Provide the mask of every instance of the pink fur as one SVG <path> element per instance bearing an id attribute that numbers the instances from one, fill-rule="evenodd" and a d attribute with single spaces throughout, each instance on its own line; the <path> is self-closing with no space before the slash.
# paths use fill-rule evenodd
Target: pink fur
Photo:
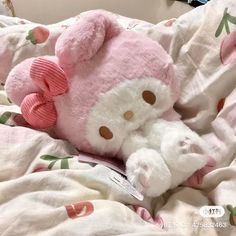
<path id="1" fill-rule="evenodd" d="M 30 78 L 29 73 L 30 75 L 30 70 L 31 64 L 34 58 L 29 58 L 31 59 L 27 59 L 12 69 L 8 76 L 8 80 L 7 80 L 5 85 L 5 89 L 9 98 L 16 104 L 20 106 L 22 101 L 23 101 L 24 97 L 31 93 L 38 92 L 42 90 L 34 84 Z"/>
<path id="2" fill-rule="evenodd" d="M 82 150 L 89 152 L 98 152 L 92 148 L 89 141 L 85 138 L 87 134 L 86 126 L 91 112 L 96 103 L 100 100 L 101 96 L 119 85 L 128 81 L 139 80 L 145 80 L 149 81 L 148 78 L 154 78 L 168 87 L 172 97 L 172 104 L 177 100 L 179 89 L 179 85 L 175 78 L 172 60 L 162 47 L 156 42 L 140 34 L 121 29 L 116 21 L 102 12 L 97 11 L 88 15 L 78 23 L 68 28 L 59 38 L 56 44 L 55 57 L 45 57 L 45 58 L 58 64 L 65 73 L 68 79 L 69 91 L 59 96 L 54 96 L 53 99 L 57 112 L 57 121 L 54 128 L 59 137 L 65 138 Z M 29 72 L 33 59 L 29 59 L 15 67 L 8 77 L 6 85 L 6 89 L 9 96 L 16 104 L 20 105 L 24 97 L 31 93 L 43 93 L 30 78 Z"/>
<path id="3" fill-rule="evenodd" d="M 60 65 L 64 68 L 74 66 L 78 63 L 88 60 L 94 56 L 98 51 L 105 41 L 117 35 L 120 31 L 120 27 L 116 22 L 110 21 L 110 19 L 103 14 L 96 12 L 91 16 L 84 17 L 79 24 L 76 24 L 70 27 L 58 40 L 56 44 L 56 55 L 59 59 Z"/>

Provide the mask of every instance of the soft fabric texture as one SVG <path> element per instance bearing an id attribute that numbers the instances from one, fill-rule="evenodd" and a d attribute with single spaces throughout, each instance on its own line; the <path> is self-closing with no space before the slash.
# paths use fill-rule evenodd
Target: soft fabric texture
<path id="1" fill-rule="evenodd" d="M 43 59 L 39 58 L 35 59 L 31 65 L 30 72 L 30 77 L 34 82 L 41 90 L 45 94 L 37 93 L 32 93 L 26 96 L 21 103 L 21 110 L 25 118 L 30 124 L 36 128 L 42 128 L 40 129 L 51 127 L 56 123 L 57 117 L 57 113 L 53 101 L 53 97 L 63 94 L 68 91 L 68 84 L 66 76 L 63 70 L 59 67 L 53 62 Z"/>
<path id="2" fill-rule="evenodd" d="M 173 59 L 176 66 L 178 79 L 181 81 L 181 95 L 176 107 L 181 114 L 186 124 L 200 133 L 205 133 L 211 131 L 211 123 L 215 118 L 218 112 L 217 106 L 221 99 L 226 97 L 236 87 L 235 72 L 235 63 L 226 63 L 228 59 L 234 55 L 234 48 L 229 43 L 225 52 L 225 44 L 230 34 L 233 39 L 233 33 L 236 28 L 236 22 L 232 23 L 232 19 L 235 19 L 236 13 L 235 3 L 231 0 L 214 0 L 203 6 L 198 8 L 185 15 L 173 24 L 172 28 L 173 32 L 171 44 L 169 52 Z M 230 53 L 227 58 L 224 54 L 228 54 L 228 49 Z M 227 24 L 230 28 L 226 30 Z M 212 13 L 217 11 L 217 15 Z M 197 18 L 200 22 L 195 22 Z"/>
<path id="3" fill-rule="evenodd" d="M 22 115 L 29 124 L 36 128 L 52 128 L 58 137 L 66 139 L 76 146 L 80 151 L 120 158 L 127 162 L 126 169 L 127 176 L 131 183 L 140 191 L 150 196 L 158 196 L 188 179 L 193 173 L 206 165 L 209 157 L 208 147 L 199 136 L 184 125 L 176 116 L 173 110 L 173 104 L 177 101 L 179 94 L 179 83 L 176 79 L 171 58 L 158 43 L 140 34 L 122 29 L 112 16 L 102 11 L 94 11 L 82 18 L 79 23 L 75 23 L 62 33 L 55 44 L 55 57 L 43 57 L 29 59 L 12 69 L 8 77 L 5 88 L 10 99 L 21 107 Z M 40 90 L 35 92 L 35 84 Z"/>
<path id="4" fill-rule="evenodd" d="M 215 33 L 222 19 L 226 7 L 233 17 L 236 7 L 235 0 L 212 0 L 207 4 L 176 19 L 167 20 L 154 25 L 133 19 L 124 18 L 117 15 L 117 19 L 122 26 L 128 30 L 137 31 L 156 40 L 169 52 L 177 66 L 177 78 L 181 78 L 181 93 L 180 98 L 189 98 L 192 102 L 180 105 L 186 108 L 185 112 L 195 104 L 199 109 L 192 113 L 191 128 L 200 127 L 205 139 L 211 146 L 211 151 L 217 160 L 217 166 L 213 167 L 211 163 L 196 173 L 182 186 L 169 191 L 160 198 L 145 198 L 143 202 L 138 201 L 118 186 L 108 177 L 110 171 L 103 165 L 89 164 L 79 161 L 83 155 L 75 150 L 67 141 L 49 137 L 45 132 L 33 130 L 24 120 L 20 114 L 19 107 L 10 103 L 4 90 L 0 90 L 0 116 L 1 128 L 0 151 L 1 155 L 0 162 L 0 234 L 8 236 L 30 236 L 35 235 L 54 236 L 62 233 L 66 236 L 77 235 L 85 236 L 118 234 L 124 236 L 164 235 L 173 236 L 205 235 L 236 236 L 236 225 L 231 221 L 232 209 L 236 207 L 236 160 L 235 156 L 236 146 L 236 124 L 235 120 L 236 92 L 229 93 L 235 88 L 234 80 L 230 80 L 235 73 L 236 64 L 222 65 L 220 57 L 221 42 L 228 35 L 224 27 L 220 39 L 215 37 Z M 13 66 L 20 62 L 26 57 L 31 57 L 48 54 L 51 37 L 43 44 L 27 44 L 14 52 L 14 46 L 9 39 L 21 38 L 20 43 L 25 44 L 24 40 L 29 30 L 36 26 L 32 23 L 28 28 L 16 18 L 0 17 L 0 22 L 4 25 L 14 25 L 13 29 L 6 27 L 0 29 L 0 44 L 2 48 L 0 55 L 1 66 L 5 62 L 3 52 L 11 49 L 14 54 L 9 60 Z M 203 218 L 199 213 L 200 208 L 205 205 L 223 206 L 225 214 L 218 218 Z M 193 67 L 193 60 L 186 60 L 183 51 L 189 50 L 191 43 L 195 43 L 194 59 L 198 58 L 197 67 Z M 202 121 L 203 115 L 202 110 L 208 110 L 214 108 L 214 115 L 209 119 Z M 202 97 L 213 97 L 215 101 L 212 106 L 203 102 Z M 200 83 L 188 90 L 185 80 L 190 83 L 200 79 Z M 9 67 L 2 66 L 0 70 L 1 75 L 9 73 Z M 53 35 L 56 29 L 45 25 Z M 87 207 L 81 212 L 77 210 L 81 205 Z M 229 23 L 231 32 L 235 30 L 234 24 Z M 209 77 L 214 77 L 214 81 L 210 85 L 208 81 Z M 219 87 L 224 92 L 224 96 L 215 88 Z M 234 49 L 228 58 L 234 58 Z M 205 67 L 205 73 L 196 73 Z M 203 45 L 207 45 L 206 51 L 202 50 Z M 193 72 L 194 76 L 190 76 L 189 71 Z M 211 58 L 206 64 L 206 58 Z M 188 116 L 183 120 L 188 121 Z M 77 211 L 78 217 L 74 218 Z M 71 208 L 77 209 L 71 212 Z M 202 90 L 203 86 L 207 89 Z"/>
<path id="5" fill-rule="evenodd" d="M 230 214 L 225 205 L 236 206 L 234 186 L 236 182 L 235 155 L 229 166 L 216 169 L 206 175 L 202 184 L 196 189 L 185 187 L 180 187 L 170 191 L 161 198 L 145 198 L 143 202 L 138 201 L 117 185 L 108 177 L 111 171 L 103 165 L 97 165 L 85 163 L 80 160 L 83 154 L 76 151 L 67 141 L 51 138 L 47 133 L 23 127 L 18 118 L 19 114 L 12 112 L 5 125 L 0 125 L 1 138 L 0 143 L 1 156 L 0 161 L 0 188 L 1 192 L 0 203 L 0 233 L 7 236 L 15 235 L 19 236 L 36 234 L 50 236 L 56 235 L 62 232 L 66 235 L 76 235 L 91 236 L 95 234 L 108 235 L 114 233 L 122 235 L 156 235 L 181 235 L 185 236 L 197 234 L 201 236 L 208 234 L 213 235 L 235 235 L 235 226 L 230 224 Z M 211 218 L 204 218 L 199 215 L 199 209 L 207 204 L 224 206 L 225 214 L 216 221 Z M 16 106 L 0 106 L 1 118 L 5 111 L 16 110 Z M 225 122 L 230 116 L 230 108 L 223 108 Z M 230 98 L 235 102 L 230 103 L 232 108 L 236 108 L 235 95 Z M 85 206 L 82 210 L 71 211 L 71 208 L 77 209 L 80 205 Z"/>
<path id="6" fill-rule="evenodd" d="M 89 14 L 89 11 L 88 11 L 55 24 L 47 25 L 42 25 L 23 19 L 16 17 L 11 17 L 0 15 L 0 64 L 5 66 L 1 67 L 0 75 L 0 79 L 1 83 L 5 83 L 6 78 L 10 70 L 16 65 L 22 61 L 28 58 L 35 56 L 50 55 L 54 55 L 55 44 L 57 39 L 68 27 L 76 22 L 79 22 L 82 16 Z M 122 16 L 112 13 L 107 12 L 107 14 L 113 15 L 118 21 L 120 26 L 128 30 L 135 30 L 136 25 L 142 25 L 145 29 L 147 25 L 148 26 L 152 26 L 152 24 L 147 22 Z"/>

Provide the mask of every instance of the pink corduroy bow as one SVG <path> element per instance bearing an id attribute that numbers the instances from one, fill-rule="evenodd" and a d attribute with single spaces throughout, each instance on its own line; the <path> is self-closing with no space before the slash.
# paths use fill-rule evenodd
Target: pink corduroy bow
<path id="1" fill-rule="evenodd" d="M 33 62 L 31 66 L 30 73 L 31 78 L 35 83 L 42 91 L 41 93 L 31 93 L 25 97 L 21 104 L 21 110 L 22 114 L 25 119 L 32 127 L 40 129 L 46 129 L 52 127 L 55 123 L 57 119 L 57 114 L 53 99 L 53 97 L 64 94 L 68 89 L 68 85 L 67 78 L 63 70 L 55 63 L 51 61 L 44 58 L 36 58 Z"/>

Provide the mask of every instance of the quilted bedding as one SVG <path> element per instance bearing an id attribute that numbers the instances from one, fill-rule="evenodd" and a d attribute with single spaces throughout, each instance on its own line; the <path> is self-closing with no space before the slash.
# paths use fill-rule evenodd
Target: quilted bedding
<path id="1" fill-rule="evenodd" d="M 160 42 L 173 58 L 176 68 L 178 78 L 181 82 L 181 96 L 176 107 L 186 124 L 199 133 L 211 147 L 213 157 L 216 161 L 216 165 L 207 167 L 193 176 L 182 186 L 168 192 L 159 198 L 139 200 L 109 178 L 114 171 L 107 165 L 86 161 L 87 155 L 80 153 L 66 141 L 57 139 L 53 134 L 31 129 L 21 116 L 19 109 L 7 99 L 4 89 L 6 77 L 11 68 L 25 58 L 53 53 L 56 39 L 65 28 L 79 20 L 81 15 L 53 25 L 39 25 L 23 19 L 0 16 L 0 79 L 1 83 L 0 100 L 0 224 L 0 236 L 14 236 L 93 235 L 139 235 L 143 236 L 160 235 L 236 235 L 236 229 L 236 123 L 236 56 L 235 51 L 236 33 L 236 3 L 232 0 L 213 0 L 204 6 L 196 9 L 176 19 L 171 19 L 154 25 L 149 23 L 120 16 L 116 16 L 121 25 L 129 30 L 134 30 Z M 207 205 L 223 206 L 223 216 L 217 218 L 200 216 L 200 208 Z"/>

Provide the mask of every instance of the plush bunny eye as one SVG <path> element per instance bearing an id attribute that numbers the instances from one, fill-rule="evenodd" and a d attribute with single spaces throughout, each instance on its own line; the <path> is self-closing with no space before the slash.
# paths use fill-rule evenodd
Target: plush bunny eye
<path id="1" fill-rule="evenodd" d="M 143 91 L 142 96 L 145 102 L 151 105 L 153 105 L 156 101 L 156 97 L 154 93 L 148 90 L 144 90 L 146 91 Z"/>
<path id="2" fill-rule="evenodd" d="M 105 126 L 101 126 L 99 129 L 99 133 L 102 138 L 103 136 L 103 138 L 108 140 L 113 138 L 113 134 L 109 128 Z"/>

